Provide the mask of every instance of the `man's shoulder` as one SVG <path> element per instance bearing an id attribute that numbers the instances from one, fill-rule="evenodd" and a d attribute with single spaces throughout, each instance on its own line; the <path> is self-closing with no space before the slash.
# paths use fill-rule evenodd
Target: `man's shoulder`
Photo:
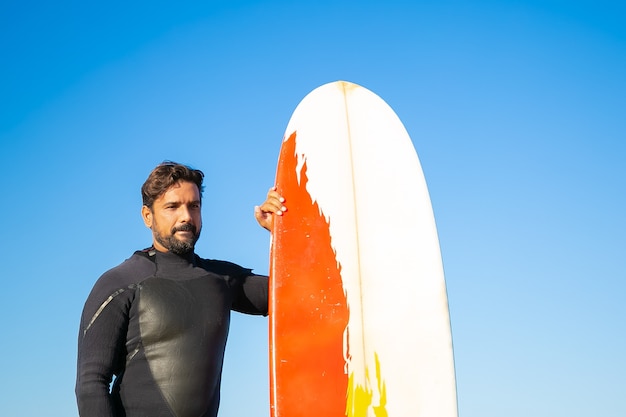
<path id="1" fill-rule="evenodd" d="M 129 274 L 135 275 L 144 271 L 148 271 L 152 272 L 154 269 L 154 263 L 151 259 L 152 256 L 149 249 L 145 249 L 136 251 L 128 258 L 116 266 L 110 269 L 103 274 L 101 278 L 108 277 L 112 278 L 115 277 L 125 276 Z"/>
<path id="2" fill-rule="evenodd" d="M 95 288 L 101 287 L 118 288 L 126 287 L 132 284 L 136 284 L 142 281 L 146 278 L 154 273 L 155 267 L 154 263 L 150 258 L 149 250 L 142 250 L 134 252 L 129 258 L 102 274 L 95 284 Z"/>
<path id="3" fill-rule="evenodd" d="M 206 270 L 213 273 L 225 276 L 236 277 L 241 277 L 253 275 L 252 269 L 246 268 L 230 261 L 211 259 L 206 259 L 196 255 L 196 264 Z"/>
<path id="4" fill-rule="evenodd" d="M 154 274 L 155 267 L 154 262 L 151 261 L 148 254 L 141 251 L 136 251 L 133 255 L 118 265 L 110 269 L 100 276 L 94 285 L 85 303 L 84 312 L 89 318 L 107 299 L 116 298 L 124 293 L 126 297 L 132 297 L 134 288 L 148 277 Z"/>

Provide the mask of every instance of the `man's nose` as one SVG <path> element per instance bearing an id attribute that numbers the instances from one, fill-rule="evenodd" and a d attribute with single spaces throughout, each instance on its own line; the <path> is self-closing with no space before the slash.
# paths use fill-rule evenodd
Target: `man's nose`
<path id="1" fill-rule="evenodd" d="M 185 205 L 181 205 L 179 212 L 179 220 L 182 221 L 189 222 L 192 218 L 190 209 L 186 206 Z"/>

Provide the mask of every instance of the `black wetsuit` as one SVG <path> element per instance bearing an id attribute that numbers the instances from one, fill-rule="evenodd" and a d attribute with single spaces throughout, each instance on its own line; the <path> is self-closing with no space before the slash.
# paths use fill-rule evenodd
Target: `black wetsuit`
<path id="1" fill-rule="evenodd" d="M 267 277 L 254 275 L 250 270 L 228 262 L 203 259 L 194 254 L 184 257 L 149 249 L 136 252 L 132 257 L 103 275 L 96 283 L 85 304 L 80 327 L 76 392 L 80 416 L 86 417 L 213 417 L 217 415 L 223 358 L 229 327 L 231 309 L 250 314 L 267 314 Z M 113 387 L 109 388 L 114 377 Z"/>

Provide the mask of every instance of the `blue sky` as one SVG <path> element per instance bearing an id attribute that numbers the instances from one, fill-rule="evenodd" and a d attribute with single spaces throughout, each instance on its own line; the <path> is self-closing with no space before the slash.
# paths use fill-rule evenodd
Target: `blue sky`
<path id="1" fill-rule="evenodd" d="M 1 411 L 10 416 L 77 416 L 73 391 L 78 320 L 84 300 L 98 276 L 150 242 L 150 235 L 141 222 L 139 188 L 152 167 L 166 158 L 190 164 L 207 173 L 203 234 L 197 250 L 204 257 L 228 259 L 266 274 L 270 236 L 256 225 L 251 212 L 272 185 L 280 142 L 291 113 L 306 94 L 319 85 L 340 79 L 359 83 L 383 97 L 401 117 L 418 151 L 430 190 L 442 248 L 452 320 L 460 417 L 625 416 L 626 376 L 626 8 L 622 2 L 584 1 L 357 1 L 53 2 L 8 0 L 0 5 L 0 156 L 2 163 L 0 273 L 4 296 L 0 308 Z M 234 315 L 225 365 L 221 416 L 268 415 L 267 319 Z M 381 221 L 394 213 L 381 192 Z"/>

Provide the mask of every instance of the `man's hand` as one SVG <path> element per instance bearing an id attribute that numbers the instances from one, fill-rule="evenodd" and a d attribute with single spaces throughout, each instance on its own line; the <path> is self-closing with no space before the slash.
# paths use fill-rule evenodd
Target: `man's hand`
<path id="1" fill-rule="evenodd" d="M 255 217 L 260 226 L 271 232 L 274 216 L 275 215 L 282 215 L 287 209 L 284 204 L 285 200 L 276 190 L 276 187 L 273 187 L 268 191 L 266 201 L 260 206 L 255 206 L 254 211 Z"/>

